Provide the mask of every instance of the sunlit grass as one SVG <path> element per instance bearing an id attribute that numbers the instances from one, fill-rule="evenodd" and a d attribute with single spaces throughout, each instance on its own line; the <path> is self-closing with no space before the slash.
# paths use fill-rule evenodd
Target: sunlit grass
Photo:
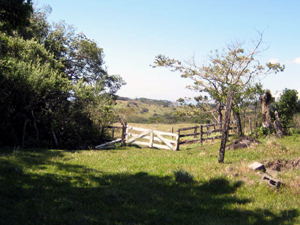
<path id="1" fill-rule="evenodd" d="M 176 151 L 131 147 L 97 151 L 93 150 L 77 151 L 49 150 L 16 150 L 2 151 L 0 155 L 0 206 L 1 224 L 300 224 L 299 212 L 300 198 L 299 169 L 282 170 L 273 174 L 286 184 L 277 190 L 260 181 L 262 174 L 249 169 L 248 165 L 256 161 L 260 162 L 281 159 L 290 160 L 299 158 L 299 140 L 289 136 L 282 139 L 266 138 L 261 139 L 263 144 L 248 148 L 226 151 L 224 164 L 218 164 L 218 156 L 219 142 L 206 143 L 202 146 L 196 144 L 183 146 L 181 151 Z M 192 178 L 192 182 L 176 182 L 176 171 L 184 178 Z"/>

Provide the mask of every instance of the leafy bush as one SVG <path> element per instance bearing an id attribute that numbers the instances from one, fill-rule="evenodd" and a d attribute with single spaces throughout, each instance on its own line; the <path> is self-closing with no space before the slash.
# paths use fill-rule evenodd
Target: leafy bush
<path id="1" fill-rule="evenodd" d="M 298 107 L 298 98 L 297 94 L 298 94 L 296 90 L 286 89 L 285 88 L 284 92 L 280 98 L 279 102 L 274 103 L 270 108 L 271 109 L 271 113 L 274 119 L 274 110 L 278 110 L 279 115 L 281 123 L 285 133 L 287 132 L 289 127 L 294 125 L 294 115 L 297 111 Z"/>
<path id="2" fill-rule="evenodd" d="M 142 108 L 141 113 L 144 114 L 142 113 L 146 113 L 150 110 L 146 108 Z"/>

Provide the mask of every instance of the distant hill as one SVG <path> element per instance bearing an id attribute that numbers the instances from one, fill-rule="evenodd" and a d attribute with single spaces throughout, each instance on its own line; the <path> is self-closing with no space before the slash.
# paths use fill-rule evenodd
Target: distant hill
<path id="1" fill-rule="evenodd" d="M 184 116 L 186 117 L 179 116 L 176 113 L 180 107 L 177 102 L 173 102 L 166 100 L 161 100 L 142 98 L 131 99 L 126 97 L 118 97 L 116 101 L 117 103 L 116 107 L 123 116 L 127 122 L 136 123 L 160 123 L 171 124 L 181 122 L 189 122 L 195 123 L 193 122 L 199 123 L 200 116 L 196 116 L 192 117 Z"/>

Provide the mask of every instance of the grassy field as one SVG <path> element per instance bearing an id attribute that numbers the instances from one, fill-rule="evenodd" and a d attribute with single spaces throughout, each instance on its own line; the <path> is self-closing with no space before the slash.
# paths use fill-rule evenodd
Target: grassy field
<path id="1" fill-rule="evenodd" d="M 93 150 L 79 151 L 47 150 L 17 150 L 1 149 L 0 158 L 0 224 L 133 224 L 232 224 L 279 224 L 300 224 L 300 159 L 299 153 L 300 147 L 300 136 L 286 136 L 282 139 L 266 138 L 260 140 L 264 143 L 247 149 L 230 150 L 226 152 L 224 165 L 217 163 L 219 143 L 209 143 L 201 147 L 197 144 L 184 146 L 181 151 L 176 152 L 165 150 L 131 147 L 97 151 Z M 260 180 L 262 174 L 249 169 L 248 165 L 256 161 L 261 162 L 271 167 L 277 165 L 277 171 L 271 171 L 272 175 L 286 184 L 276 190 Z M 182 178 L 183 182 L 177 182 L 175 178 Z"/>

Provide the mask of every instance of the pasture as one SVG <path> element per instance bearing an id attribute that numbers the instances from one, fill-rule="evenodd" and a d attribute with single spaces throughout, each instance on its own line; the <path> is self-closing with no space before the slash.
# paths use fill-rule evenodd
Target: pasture
<path id="1" fill-rule="evenodd" d="M 161 150 L 130 146 L 108 150 L 93 150 L 71 151 L 48 149 L 30 149 L 26 150 L 10 149 L 1 149 L 0 158 L 0 224 L 127 224 L 261 224 L 300 224 L 300 176 L 299 135 L 295 134 L 278 140 L 273 137 L 259 139 L 263 144 L 244 149 L 226 151 L 224 164 L 217 163 L 219 142 L 207 143 L 201 147 L 199 144 L 186 145 L 179 151 Z M 275 177 L 286 184 L 277 189 L 273 188 L 261 181 L 261 173 L 249 169 L 248 165 L 257 161 L 269 166 L 268 170 Z M 188 175 L 193 178 L 193 182 L 176 182 L 176 174 L 181 171 L 183 178 Z"/>

